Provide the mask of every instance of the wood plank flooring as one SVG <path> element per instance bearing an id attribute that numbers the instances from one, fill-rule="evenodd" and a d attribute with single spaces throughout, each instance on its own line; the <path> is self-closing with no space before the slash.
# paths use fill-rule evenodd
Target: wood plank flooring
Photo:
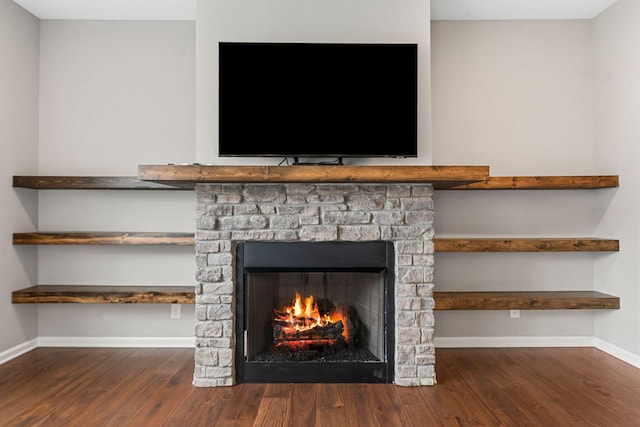
<path id="1" fill-rule="evenodd" d="M 593 348 L 438 349 L 436 366 L 438 385 L 431 387 L 407 388 L 391 385 L 347 384 L 249 384 L 220 388 L 197 388 L 192 386 L 193 349 L 133 349 L 39 348 L 0 366 L 0 426 L 304 426 L 308 427 L 333 426 L 560 426 L 640 426 L 640 370 Z"/>

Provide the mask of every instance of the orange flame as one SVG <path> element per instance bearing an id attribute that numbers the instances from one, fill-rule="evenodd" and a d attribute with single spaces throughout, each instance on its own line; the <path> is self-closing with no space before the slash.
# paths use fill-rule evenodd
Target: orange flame
<path id="1" fill-rule="evenodd" d="M 281 312 L 275 311 L 276 319 L 286 323 L 291 326 L 282 327 L 284 331 L 290 333 L 295 333 L 295 331 L 306 331 L 318 327 L 324 327 L 342 320 L 343 329 L 342 333 L 346 343 L 349 340 L 348 327 L 346 311 L 342 309 L 337 309 L 330 313 L 321 314 L 316 303 L 312 295 L 304 298 L 304 302 L 297 292 L 291 306 L 285 306 Z"/>

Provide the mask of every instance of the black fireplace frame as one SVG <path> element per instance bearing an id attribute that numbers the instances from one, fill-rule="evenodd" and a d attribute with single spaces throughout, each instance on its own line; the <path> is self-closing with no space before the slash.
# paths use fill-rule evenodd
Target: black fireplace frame
<path id="1" fill-rule="evenodd" d="M 392 242 L 382 241 L 350 242 L 342 241 L 320 242 L 281 242 L 248 241 L 236 243 L 236 325 L 235 370 L 237 383 L 392 383 L 394 379 L 395 341 L 395 297 L 394 293 L 395 269 L 394 246 Z M 372 362 L 258 362 L 245 360 L 245 325 L 247 321 L 245 310 L 245 274 L 259 272 L 277 272 L 313 272 L 317 271 L 346 272 L 382 272 L 384 279 L 384 320 L 385 324 L 384 345 L 387 360 Z"/>

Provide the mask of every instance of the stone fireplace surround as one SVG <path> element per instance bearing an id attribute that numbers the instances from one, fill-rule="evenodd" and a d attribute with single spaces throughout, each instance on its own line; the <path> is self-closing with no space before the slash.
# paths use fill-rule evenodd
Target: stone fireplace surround
<path id="1" fill-rule="evenodd" d="M 200 387 L 229 386 L 235 383 L 234 351 L 235 279 L 234 248 L 239 241 L 393 241 L 395 252 L 395 384 L 406 386 L 434 385 L 435 381 L 435 350 L 433 340 L 434 315 L 433 284 L 433 188 L 431 184 L 272 184 L 196 184 L 197 210 L 196 254 L 197 265 L 196 312 L 196 340 L 194 385 Z"/>

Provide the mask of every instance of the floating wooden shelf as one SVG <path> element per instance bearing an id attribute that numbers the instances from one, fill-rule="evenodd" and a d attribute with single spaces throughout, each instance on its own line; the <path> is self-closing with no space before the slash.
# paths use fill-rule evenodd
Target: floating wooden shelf
<path id="1" fill-rule="evenodd" d="M 435 252 L 558 252 L 619 251 L 619 240 L 582 238 L 483 238 L 433 238 Z M 43 232 L 41 233 L 13 233 L 13 244 L 20 245 L 195 245 L 194 233 L 114 232 Z"/>
<path id="2" fill-rule="evenodd" d="M 532 310 L 569 309 L 619 309 L 619 298 L 601 293 L 589 291 L 554 291 L 552 292 L 434 292 L 435 310 L 507 310 L 511 309 Z M 90 304 L 103 303 L 166 303 L 195 304 L 194 286 L 97 286 L 75 285 L 38 285 L 12 292 L 12 303 L 86 303 Z"/>
<path id="3" fill-rule="evenodd" d="M 193 190 L 197 182 L 231 182 L 240 179 L 244 182 L 258 182 L 262 179 L 269 180 L 263 182 L 279 182 L 283 179 L 303 179 L 306 183 L 310 178 L 299 178 L 310 166 L 284 167 L 279 168 L 295 168 L 294 173 L 290 173 L 290 178 L 278 168 L 275 174 L 273 167 L 241 167 L 247 172 L 245 176 L 238 177 L 237 167 L 225 166 L 180 166 L 168 165 L 166 166 L 140 166 L 142 175 L 162 176 L 166 179 L 140 179 L 130 176 L 13 176 L 13 187 L 20 188 L 55 190 L 83 189 L 88 190 Z M 407 182 L 415 182 L 416 179 L 433 180 L 434 188 L 442 190 L 453 190 L 562 189 L 594 189 L 619 187 L 619 179 L 618 175 L 598 176 L 512 176 L 486 177 L 474 182 L 450 180 L 451 169 L 463 167 L 426 167 L 436 169 L 436 174 L 429 168 L 429 174 L 417 179 L 414 172 Z M 200 180 L 186 179 L 182 171 L 186 168 L 193 169 L 206 167 L 207 172 Z M 340 176 L 347 182 L 361 182 L 361 171 L 353 172 L 353 168 L 345 173 L 344 167 L 338 167 L 343 171 Z M 337 166 L 326 166 L 317 178 L 317 182 L 333 182 L 333 169 Z M 388 173 L 374 179 L 386 182 L 399 180 L 408 175 Z M 177 173 L 166 178 L 167 167 Z M 225 174 L 230 168 L 234 168 L 233 174 Z M 476 171 L 473 171 L 475 178 L 479 178 Z"/>
<path id="4" fill-rule="evenodd" d="M 206 165 L 139 165 L 138 170 L 138 179 L 174 185 L 205 183 L 431 183 L 436 188 L 445 188 L 489 179 L 489 167 L 483 166 L 341 166 L 334 165 L 328 166 L 309 165 L 299 166 L 228 166 Z"/>
<path id="5" fill-rule="evenodd" d="M 620 309 L 620 303 L 619 298 L 614 296 L 592 291 L 544 291 L 540 292 L 434 292 L 435 310 L 508 310 L 512 309 L 529 310 L 583 309 Z"/>
<path id="6" fill-rule="evenodd" d="M 77 189 L 82 190 L 192 190 L 195 185 L 186 185 L 182 187 L 169 185 L 148 181 L 143 181 L 131 176 L 28 176 L 13 176 L 13 187 L 20 188 L 56 190 L 73 190 Z"/>
<path id="7" fill-rule="evenodd" d="M 434 244 L 435 252 L 571 252 L 594 251 L 619 251 L 619 240 L 586 238 L 433 238 Z"/>
<path id="8" fill-rule="evenodd" d="M 611 188 L 619 187 L 619 177 L 615 175 L 607 176 L 512 176 L 490 177 L 488 180 L 450 187 L 444 189 L 451 190 L 507 190 L 511 189 L 542 190 L 592 189 Z"/>
<path id="9" fill-rule="evenodd" d="M 429 183 L 437 190 L 535 190 L 615 188 L 619 186 L 618 176 L 529 176 L 489 177 L 489 167 L 445 166 L 405 166 L 387 167 L 365 166 L 268 166 L 140 165 L 137 177 L 81 176 L 13 176 L 13 187 L 52 190 L 193 190 L 197 183 Z M 434 292 L 435 310 L 493 310 L 618 309 L 620 304 L 618 297 L 591 291 L 544 291 L 540 292 Z M 195 304 L 194 286 L 126 286 L 38 285 L 12 292 L 12 303 L 170 303 Z M 444 238 L 436 237 L 434 241 L 435 252 L 544 252 L 619 251 L 619 240 L 587 238 Z M 114 232 L 47 232 L 41 233 L 14 233 L 13 244 L 20 245 L 195 245 L 194 233 Z"/>
<path id="10" fill-rule="evenodd" d="M 12 292 L 12 303 L 135 303 L 160 303 L 195 304 L 194 286 L 97 286 L 75 285 L 39 285 Z"/>
<path id="11" fill-rule="evenodd" d="M 62 232 L 48 233 L 13 233 L 13 244 L 18 245 L 188 245 L 193 246 L 195 242 L 193 233 L 134 232 Z"/>

